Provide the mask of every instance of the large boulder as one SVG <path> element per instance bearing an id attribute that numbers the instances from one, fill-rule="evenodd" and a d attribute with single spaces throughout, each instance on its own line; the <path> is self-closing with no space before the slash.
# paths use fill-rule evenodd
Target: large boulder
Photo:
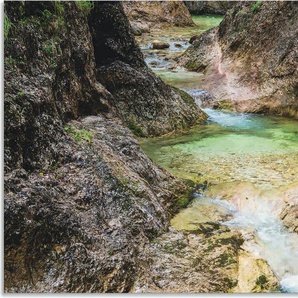
<path id="1" fill-rule="evenodd" d="M 156 165 L 145 155 L 131 131 L 137 134 L 159 134 L 184 127 L 196 122 L 199 112 L 191 102 L 186 103 L 180 94 L 165 84 L 148 69 L 134 40 L 129 24 L 120 3 L 86 2 L 5 2 L 5 25 L 11 25 L 5 36 L 4 158 L 4 292 L 125 292 L 134 291 L 139 277 L 149 270 L 150 256 L 144 254 L 144 247 L 156 236 L 167 229 L 171 215 L 178 209 L 177 202 L 189 187 Z M 139 120 L 133 123 L 129 122 L 130 118 Z"/>
<path id="2" fill-rule="evenodd" d="M 181 1 L 123 1 L 124 10 L 129 19 L 129 21 L 133 24 L 137 22 L 144 24 L 148 24 L 150 28 L 151 27 L 161 27 L 176 26 L 180 27 L 189 26 L 194 26 L 191 16 L 185 4 Z"/>
<path id="3" fill-rule="evenodd" d="M 92 11 L 89 22 L 92 34 L 97 72 L 97 78 L 113 96 L 114 100 L 110 104 L 116 108 L 117 113 L 126 124 L 130 128 L 141 136 L 146 136 L 161 135 L 171 131 L 187 127 L 203 120 L 204 115 L 195 104 L 191 97 L 186 94 L 179 92 L 167 85 L 149 69 L 143 59 L 143 55 L 137 45 L 130 27 L 122 8 L 121 4 L 116 2 L 103 3 L 99 8 L 95 7 Z M 103 35 L 107 22 L 109 25 L 109 31 L 110 35 Z"/>
<path id="4" fill-rule="evenodd" d="M 298 44 L 297 31 L 298 20 L 297 18 L 298 6 L 296 2 L 258 2 L 237 3 L 232 9 L 228 11 L 219 27 L 205 32 L 191 45 L 180 60 L 181 64 L 192 70 L 205 72 L 206 89 L 226 106 L 234 107 L 238 111 L 242 111 L 269 113 L 298 117 L 298 105 L 297 98 L 298 94 L 297 55 Z"/>

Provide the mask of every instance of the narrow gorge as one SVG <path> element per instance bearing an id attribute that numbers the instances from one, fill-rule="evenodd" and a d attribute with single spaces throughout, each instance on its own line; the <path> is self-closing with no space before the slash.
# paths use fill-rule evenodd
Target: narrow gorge
<path id="1" fill-rule="evenodd" d="M 207 293 L 298 292 L 298 234 L 298 188 L 297 23 L 297 3 L 290 1 L 221 2 L 131 1 L 60 1 L 54 2 L 6 1 L 4 5 L 4 293 Z"/>

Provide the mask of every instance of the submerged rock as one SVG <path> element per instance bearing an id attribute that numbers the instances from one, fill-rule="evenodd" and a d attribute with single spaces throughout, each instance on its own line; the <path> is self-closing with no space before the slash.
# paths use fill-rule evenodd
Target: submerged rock
<path id="1" fill-rule="evenodd" d="M 166 42 L 163 42 L 158 40 L 154 40 L 152 43 L 153 50 L 154 49 L 165 49 L 170 47 L 170 44 Z"/>

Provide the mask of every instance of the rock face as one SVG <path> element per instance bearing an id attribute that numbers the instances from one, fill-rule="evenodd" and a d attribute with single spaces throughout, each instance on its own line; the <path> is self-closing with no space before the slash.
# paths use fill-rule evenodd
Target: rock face
<path id="1" fill-rule="evenodd" d="M 139 23 L 144 24 L 148 24 L 149 27 L 157 27 L 176 26 L 180 27 L 189 26 L 194 26 L 191 16 L 185 4 L 181 1 L 123 1 L 124 10 L 129 19 L 129 21 L 133 24 Z"/>
<path id="2" fill-rule="evenodd" d="M 298 184 L 294 185 L 287 191 L 283 194 L 283 201 L 285 205 L 280 215 L 280 217 L 283 221 L 284 225 L 289 228 L 290 231 L 298 233 Z"/>
<path id="3" fill-rule="evenodd" d="M 229 10 L 218 28 L 212 29 L 202 34 L 189 48 L 179 62 L 194 71 L 205 71 L 207 90 L 221 102 L 215 106 L 226 108 L 234 108 L 238 111 L 242 111 L 269 113 L 298 117 L 298 106 L 297 97 L 298 93 L 297 58 L 297 25 L 298 21 L 297 14 L 298 6 L 296 2 L 259 2 L 242 3 L 235 5 L 233 9 Z"/>
<path id="4" fill-rule="evenodd" d="M 197 15 L 204 14 L 219 14 L 224 15 L 227 11 L 229 9 L 238 2 L 236 1 L 184 1 L 185 4 L 191 14 L 199 14 Z"/>
<path id="5" fill-rule="evenodd" d="M 150 256 L 143 253 L 145 245 L 168 227 L 171 214 L 177 210 L 180 197 L 189 191 L 189 187 L 152 163 L 141 150 L 131 132 L 122 122 L 129 123 L 130 117 L 138 119 L 141 129 L 134 124 L 130 127 L 140 134 L 153 133 L 160 134 L 195 122 L 199 112 L 179 94 L 164 84 L 147 68 L 135 43 L 127 20 L 120 4 L 99 2 L 83 4 L 72 2 L 6 2 L 5 13 L 12 25 L 5 41 L 5 126 L 4 179 L 5 198 L 4 209 L 5 241 L 4 292 L 125 292 L 134 291 L 137 278 L 147 271 L 151 261 Z M 175 111 L 168 115 L 166 107 L 171 107 Z M 153 120 L 146 125 L 147 117 Z"/>
<path id="6" fill-rule="evenodd" d="M 113 96 L 112 106 L 116 107 L 117 113 L 130 128 L 137 134 L 141 136 L 145 136 L 160 135 L 180 128 L 184 128 L 197 122 L 202 120 L 203 114 L 197 107 L 191 97 L 174 91 L 174 89 L 164 84 L 161 79 L 154 74 L 145 64 L 142 54 L 135 41 L 130 27 L 126 17 L 123 12 L 119 3 L 105 3 L 98 9 L 94 7 L 89 21 L 92 33 L 97 71 L 97 78 Z M 101 34 L 107 27 L 108 22 L 110 35 Z"/>

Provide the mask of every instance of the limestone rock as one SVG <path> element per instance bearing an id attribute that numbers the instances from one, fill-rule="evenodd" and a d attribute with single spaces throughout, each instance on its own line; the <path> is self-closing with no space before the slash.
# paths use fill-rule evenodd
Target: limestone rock
<path id="1" fill-rule="evenodd" d="M 283 200 L 285 204 L 285 205 L 280 215 L 280 217 L 283 221 L 284 225 L 290 229 L 288 230 L 298 233 L 298 187 L 297 185 L 293 185 L 289 190 L 284 193 Z"/>
<path id="2" fill-rule="evenodd" d="M 272 292 L 277 291 L 279 286 L 279 282 L 277 278 L 267 263 L 267 262 L 262 259 L 257 258 L 251 253 L 246 251 L 240 253 L 239 257 L 238 282 L 236 287 L 233 290 L 234 293 L 245 293 L 268 292 Z"/>
<path id="3" fill-rule="evenodd" d="M 150 28 L 153 27 L 159 27 L 176 26 L 180 27 L 187 26 L 194 26 L 191 16 L 185 4 L 181 1 L 122 1 L 126 15 L 131 23 L 139 22 L 143 24 L 147 24 Z"/>
<path id="4" fill-rule="evenodd" d="M 159 134 L 189 125 L 197 120 L 198 113 L 181 96 L 165 84 L 148 69 L 136 44 L 129 24 L 120 3 L 93 2 L 88 12 L 75 2 L 25 2 L 5 2 L 5 11 L 13 26 L 5 42 L 5 72 L 4 185 L 5 192 L 4 213 L 5 238 L 4 257 L 4 292 L 128 292 L 134 290 L 136 279 L 149 269 L 150 257 L 142 253 L 149 241 L 168 228 L 170 215 L 177 209 L 176 202 L 189 189 L 184 182 L 176 179 L 167 172 L 154 164 L 143 152 L 131 132 L 140 133 L 139 122 L 145 131 Z M 131 123 L 128 129 L 120 118 L 127 120 L 127 115 L 133 119 L 139 117 L 138 122 Z"/>
<path id="5" fill-rule="evenodd" d="M 202 121 L 203 114 L 198 108 L 193 101 L 187 101 L 181 93 L 168 86 L 148 68 L 143 59 L 142 54 L 134 39 L 125 15 L 119 3 L 115 2 L 110 2 L 94 8 L 90 18 L 93 43 L 94 45 L 96 68 L 97 66 L 97 80 L 114 96 L 111 105 L 115 107 L 119 116 L 138 136 L 146 136 L 161 135 L 171 131 L 181 129 Z M 105 22 L 109 22 L 110 36 L 104 36 L 100 33 L 105 30 Z"/>
<path id="6" fill-rule="evenodd" d="M 181 64 L 192 70 L 203 71 L 205 75 L 206 89 L 219 100 L 229 101 L 231 106 L 237 111 L 241 112 L 270 113 L 294 117 L 298 118 L 297 89 L 297 51 L 298 47 L 297 28 L 297 17 L 298 7 L 295 2 L 239 2 L 230 9 L 218 27 L 205 32 L 190 46 L 180 60 Z"/>
<path id="7" fill-rule="evenodd" d="M 152 43 L 153 50 L 154 49 L 165 49 L 170 47 L 170 44 L 166 42 L 163 42 L 158 40 L 154 40 Z"/>

